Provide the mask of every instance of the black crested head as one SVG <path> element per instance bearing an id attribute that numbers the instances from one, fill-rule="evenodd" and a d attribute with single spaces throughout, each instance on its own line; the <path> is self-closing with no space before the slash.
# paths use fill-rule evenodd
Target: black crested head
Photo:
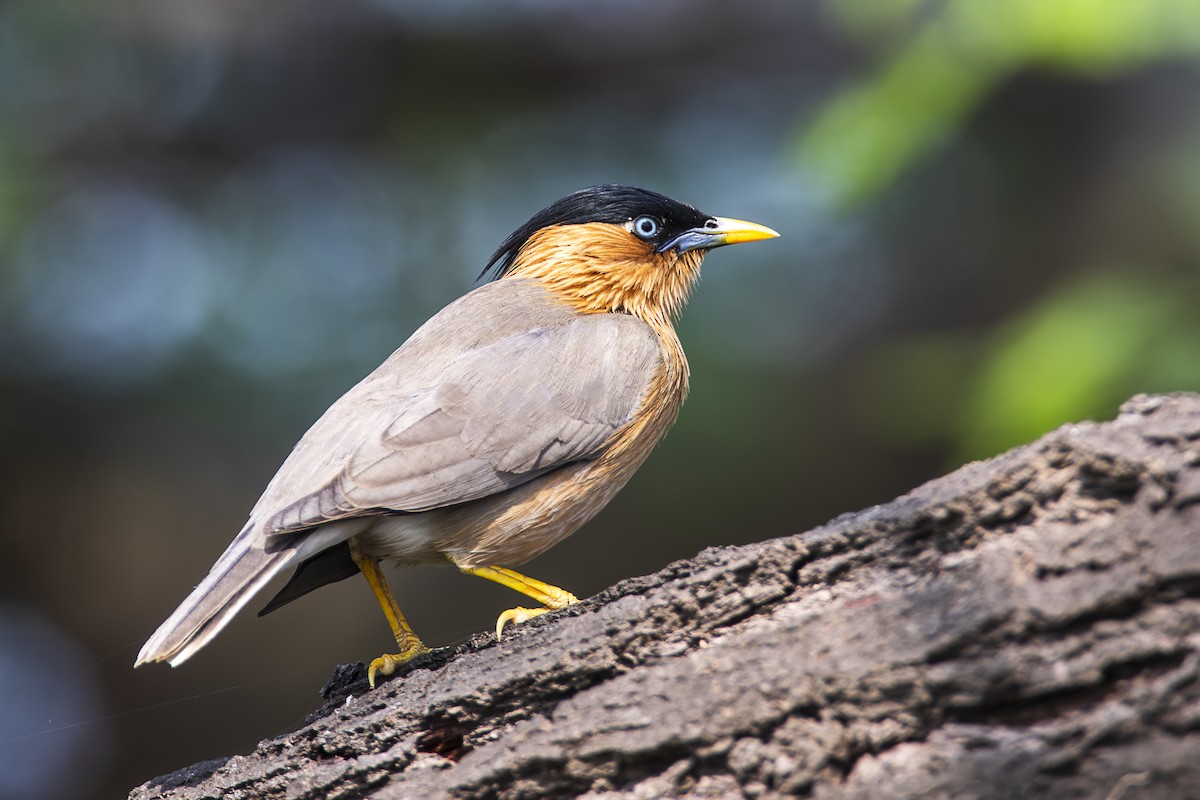
<path id="1" fill-rule="evenodd" d="M 479 277 L 490 274 L 492 279 L 499 278 L 507 273 L 522 246 L 538 231 L 549 226 L 594 223 L 622 224 L 644 215 L 654 217 L 660 224 L 656 233 L 649 242 L 667 242 L 687 230 L 704 225 L 710 216 L 689 205 L 648 190 L 617 184 L 606 184 L 579 190 L 553 203 L 536 214 L 507 238 L 494 253 Z"/>

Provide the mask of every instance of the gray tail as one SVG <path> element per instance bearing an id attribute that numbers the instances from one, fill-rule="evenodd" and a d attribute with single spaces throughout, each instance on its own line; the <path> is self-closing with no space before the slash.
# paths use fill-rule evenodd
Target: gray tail
<path id="1" fill-rule="evenodd" d="M 183 663 L 219 633 L 246 604 L 276 575 L 316 551 L 345 538 L 332 531 L 315 530 L 309 533 L 295 533 L 294 545 L 271 552 L 264 551 L 262 534 L 257 534 L 251 521 L 237 536 L 204 579 L 147 641 L 138 654 L 135 667 L 146 663 L 168 661 L 173 667 Z"/>

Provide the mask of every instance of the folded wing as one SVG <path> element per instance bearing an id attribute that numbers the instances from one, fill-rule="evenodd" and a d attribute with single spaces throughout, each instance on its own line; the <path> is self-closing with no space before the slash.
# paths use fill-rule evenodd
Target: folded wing
<path id="1" fill-rule="evenodd" d="M 420 354 L 400 350 L 377 371 L 335 404 L 301 441 L 254 510 L 268 534 L 299 530 L 333 520 L 370 514 L 421 511 L 466 502 L 509 489 L 562 466 L 599 455 L 622 427 L 632 421 L 663 361 L 657 337 L 647 325 L 630 316 L 610 314 L 580 315 L 564 310 L 529 315 L 530 325 L 520 325 L 520 309 L 513 309 L 516 324 L 453 354 L 435 375 L 422 368 Z M 439 338 L 424 329 L 410 341 L 418 351 L 422 341 Z M 436 317 L 428 325 L 456 325 L 453 305 L 444 321 Z"/>

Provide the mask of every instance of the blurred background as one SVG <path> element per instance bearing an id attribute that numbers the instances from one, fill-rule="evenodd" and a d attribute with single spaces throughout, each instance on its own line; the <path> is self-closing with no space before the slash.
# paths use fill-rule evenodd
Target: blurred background
<path id="1" fill-rule="evenodd" d="M 221 553 L 289 448 L 326 406 L 391 352 L 427 317 L 468 289 L 500 240 L 548 202 L 587 184 L 625 181 L 780 230 L 783 239 L 714 253 L 680 328 L 693 368 L 692 394 L 676 429 L 620 497 L 584 530 L 527 568 L 584 596 L 704 548 L 797 533 L 838 514 L 888 500 L 971 459 L 988 457 L 1070 421 L 1107 418 L 1133 392 L 1200 389 L 1200 18 L 1193 0 L 844 0 L 738 4 L 709 1 L 259 0 L 9 0 L 0 7 L 0 594 L 0 798 L 116 797 L 153 776 L 199 761 L 244 751 L 300 722 L 335 664 L 371 658 L 393 644 L 365 582 L 338 583 L 261 620 L 248 613 L 182 669 L 130 669 L 137 649 Z M 516 596 L 446 569 L 400 573 L 392 583 L 413 624 L 432 645 L 451 645 L 489 627 Z"/>

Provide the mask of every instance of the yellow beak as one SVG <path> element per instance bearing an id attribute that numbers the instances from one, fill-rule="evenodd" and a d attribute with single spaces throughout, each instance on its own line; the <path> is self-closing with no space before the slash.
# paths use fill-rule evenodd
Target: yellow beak
<path id="1" fill-rule="evenodd" d="M 690 229 L 658 247 L 658 253 L 674 249 L 681 253 L 697 249 L 710 249 L 721 246 L 755 241 L 779 237 L 779 233 L 768 227 L 751 222 L 731 218 L 711 217 L 702 226 Z"/>
<path id="2" fill-rule="evenodd" d="M 716 233 L 722 238 L 721 244 L 725 245 L 749 242 L 779 237 L 779 233 L 768 227 L 752 222 L 731 218 L 715 217 L 716 227 L 706 226 L 703 230 Z"/>

